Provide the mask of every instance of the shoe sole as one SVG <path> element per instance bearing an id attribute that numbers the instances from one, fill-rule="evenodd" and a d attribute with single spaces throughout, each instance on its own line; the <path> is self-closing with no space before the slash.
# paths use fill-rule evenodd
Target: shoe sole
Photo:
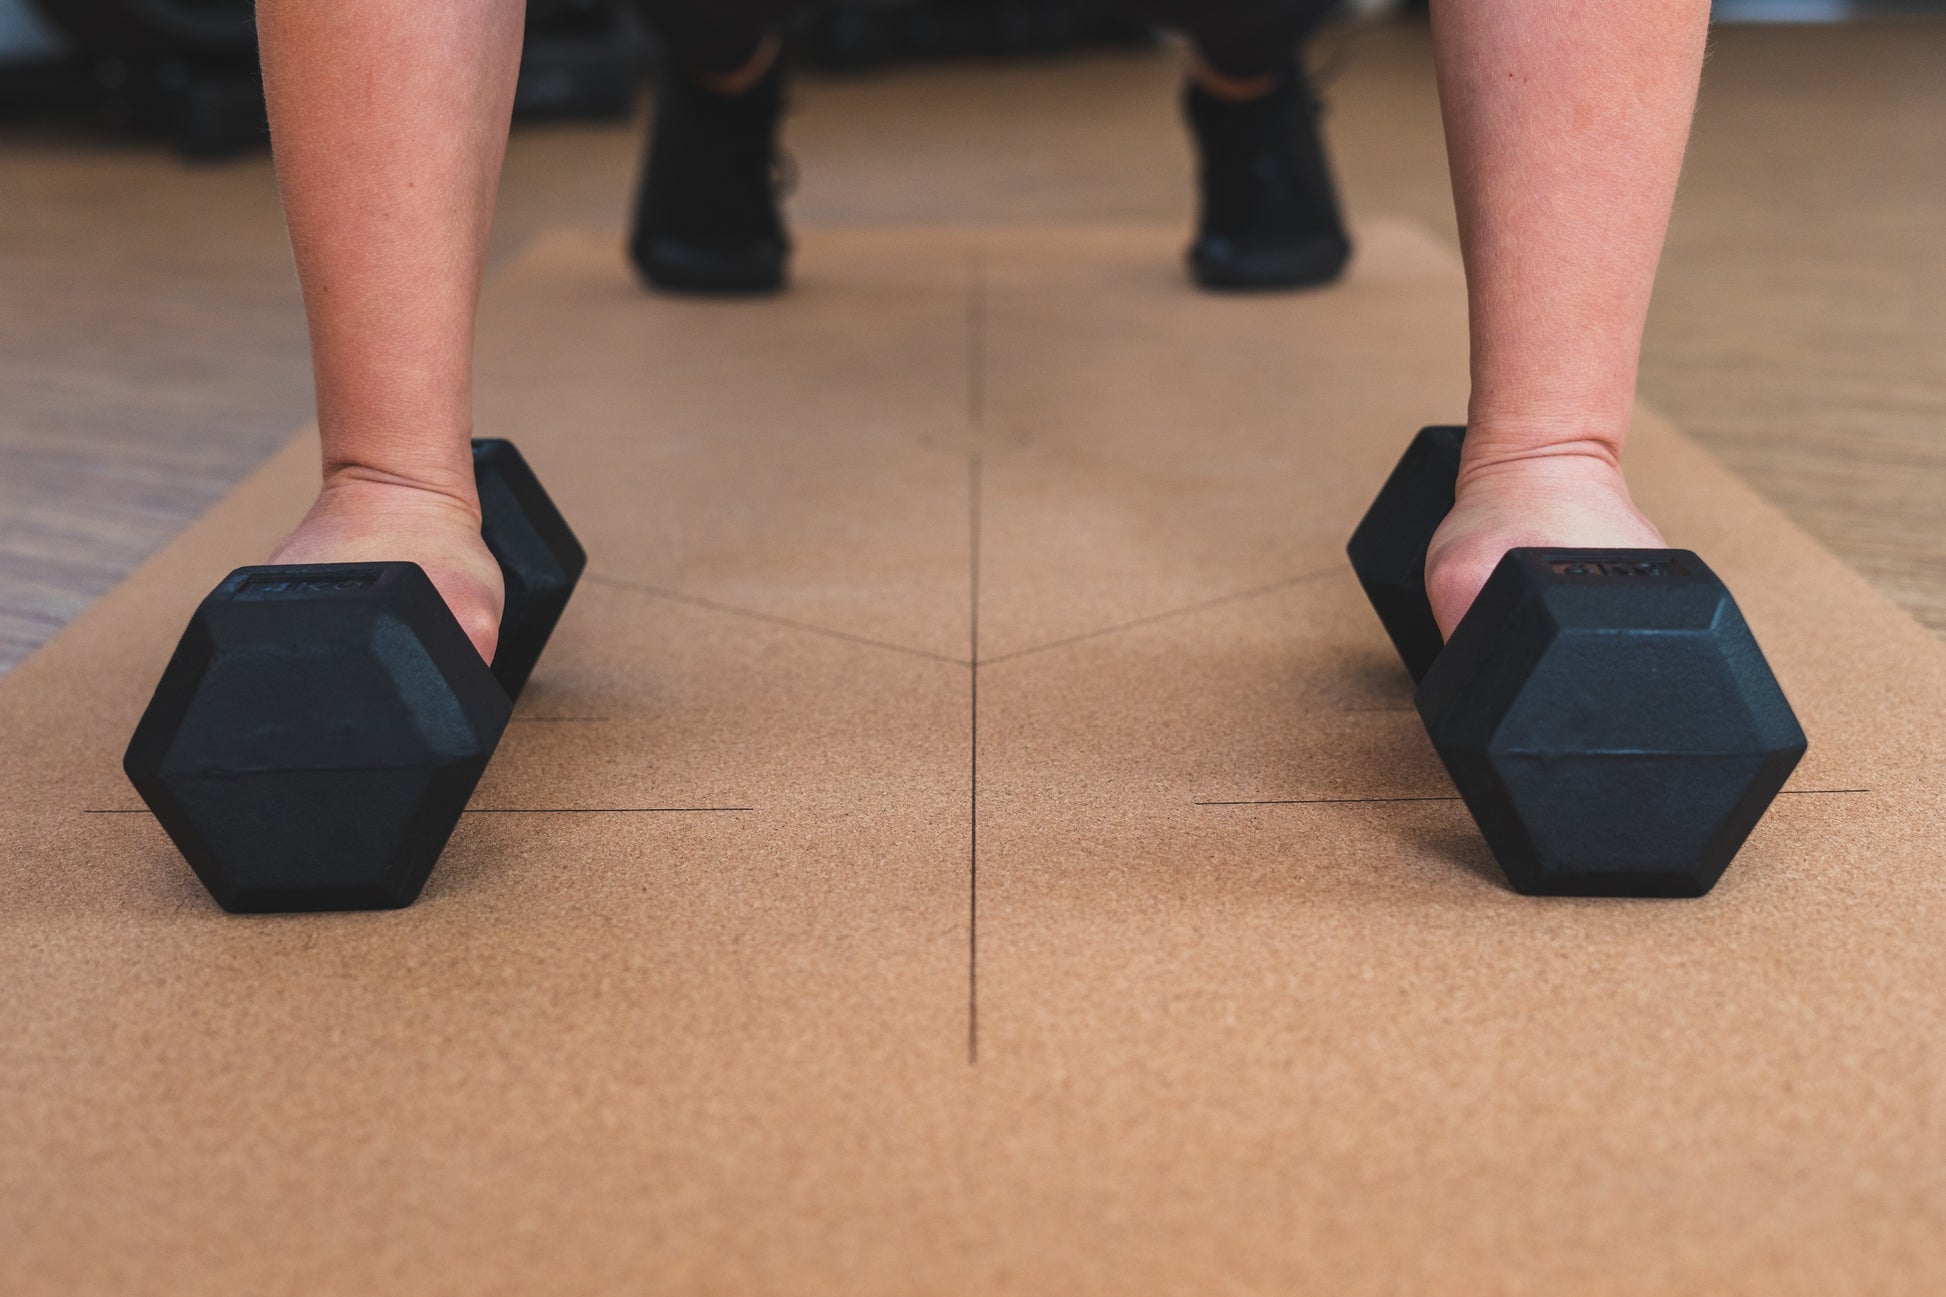
<path id="1" fill-rule="evenodd" d="M 1192 248 L 1187 257 L 1191 277 L 1201 288 L 1224 292 L 1279 291 L 1326 286 L 1342 277 L 1350 258 L 1350 244 L 1345 244 L 1294 254 L 1245 255 L 1237 258 L 1211 259 Z"/>
<path id="2" fill-rule="evenodd" d="M 779 293 L 785 285 L 788 252 L 781 248 L 729 254 L 661 238 L 646 247 L 631 247 L 631 259 L 646 286 L 658 291 L 688 295 L 721 296 L 758 296 Z"/>

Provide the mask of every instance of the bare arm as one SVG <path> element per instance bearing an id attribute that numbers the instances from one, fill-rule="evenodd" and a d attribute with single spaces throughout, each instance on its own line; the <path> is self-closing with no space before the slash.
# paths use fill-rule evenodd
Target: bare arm
<path id="1" fill-rule="evenodd" d="M 518 66 L 525 0 L 259 0 L 258 21 L 278 175 L 310 327 L 324 470 L 320 502 L 278 555 L 279 562 L 404 556 L 421 562 L 487 653 L 498 613 L 498 575 L 458 533 L 446 535 L 440 512 L 477 541 L 478 513 L 468 449 L 474 317 Z"/>
<path id="2" fill-rule="evenodd" d="M 1632 408 L 1641 336 L 1693 113 L 1708 21 L 1708 0 L 1445 0 L 1434 7 L 1437 70 L 1470 296 L 1472 392 L 1469 420 L 1492 438 L 1469 450 L 1526 450 L 1537 444 L 1569 446 L 1596 454 L 1619 448 Z"/>
<path id="3" fill-rule="evenodd" d="M 311 329 L 326 467 L 397 474 L 469 497 L 470 361 L 475 306 L 510 111 L 521 38 L 523 0 L 262 0 L 259 9 L 264 68 L 282 193 Z"/>
<path id="4" fill-rule="evenodd" d="M 1660 538 L 1629 504 L 1618 467 L 1632 412 L 1642 333 L 1695 104 L 1707 30 L 1708 0 L 1435 0 L 1433 14 L 1438 80 L 1469 292 L 1472 384 L 1459 509 L 1433 551 L 1449 570 L 1429 573 L 1442 626 L 1450 630 L 1502 550 L 1514 544 L 1660 544 Z"/>

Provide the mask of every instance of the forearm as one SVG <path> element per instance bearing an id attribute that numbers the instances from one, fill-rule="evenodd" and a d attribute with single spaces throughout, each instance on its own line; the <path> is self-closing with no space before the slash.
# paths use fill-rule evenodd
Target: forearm
<path id="1" fill-rule="evenodd" d="M 265 79 L 280 187 L 309 321 L 327 485 L 349 477 L 404 481 L 472 501 L 470 388 L 473 323 L 518 63 L 525 0 L 259 0 L 258 14 Z"/>
<path id="2" fill-rule="evenodd" d="M 1433 14 L 1438 79 L 1469 291 L 1472 389 L 1467 454 L 1469 470 L 1506 458 L 1546 454 L 1585 454 L 1615 462 L 1632 413 L 1641 338 L 1693 111 L 1706 37 L 1708 0 L 1435 0 Z"/>

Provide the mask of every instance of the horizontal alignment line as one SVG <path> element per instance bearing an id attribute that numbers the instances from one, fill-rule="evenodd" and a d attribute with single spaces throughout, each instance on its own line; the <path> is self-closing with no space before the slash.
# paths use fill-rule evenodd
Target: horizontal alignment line
<path id="1" fill-rule="evenodd" d="M 1370 804 L 1457 801 L 1464 800 L 1457 794 L 1430 796 L 1320 798 L 1225 800 L 1195 800 L 1192 805 L 1217 807 L 1236 806 Z M 1873 790 L 1860 788 L 1806 789 L 1784 790 L 1778 796 L 1865 794 Z"/>
<path id="2" fill-rule="evenodd" d="M 467 808 L 463 814 L 632 814 L 655 813 L 752 813 L 757 808 L 746 806 L 669 806 L 665 807 L 605 807 Z M 86 808 L 81 813 L 100 815 L 147 815 L 152 813 L 146 808 Z"/>
<path id="3" fill-rule="evenodd" d="M 631 814 L 654 813 L 751 813 L 757 808 L 746 806 L 669 806 L 665 807 L 608 807 L 466 808 L 464 814 Z"/>
<path id="4" fill-rule="evenodd" d="M 599 573 L 587 573 L 583 579 L 651 597 L 684 604 L 728 615 L 759 621 L 824 637 L 928 660 L 961 666 L 972 666 L 971 662 L 950 655 L 893 643 L 689 594 Z"/>
<path id="5" fill-rule="evenodd" d="M 1457 795 L 1431 796 L 1375 797 L 1276 799 L 1222 800 L 1196 800 L 1193 805 L 1221 807 L 1228 806 L 1398 803 L 1456 801 L 1463 800 Z"/>
<path id="6" fill-rule="evenodd" d="M 1457 795 L 1429 795 L 1429 796 L 1215 800 L 1194 800 L 1193 805 L 1211 807 L 1415 803 L 1464 800 Z M 467 808 L 465 814 L 630 814 L 653 813 L 752 813 L 758 808 L 743 806 L 719 807 L 523 808 Z M 1864 788 L 1782 790 L 1778 796 L 1845 795 L 1869 794 L 1872 790 Z M 151 814 L 146 808 L 84 808 L 81 813 L 99 815 Z"/>

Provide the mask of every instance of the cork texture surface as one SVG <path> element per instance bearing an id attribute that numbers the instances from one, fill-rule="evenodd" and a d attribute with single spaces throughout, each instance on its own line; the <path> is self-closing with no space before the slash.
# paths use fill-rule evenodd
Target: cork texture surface
<path id="1" fill-rule="evenodd" d="M 1465 300 L 1455 260 L 1409 225 L 1375 223 L 1345 284 L 1298 297 L 1207 298 L 1182 282 L 1178 230 L 1132 226 L 836 229 L 804 236 L 794 292 L 768 304 L 646 299 L 627 282 L 611 231 L 548 235 L 495 280 L 483 321 L 480 433 L 516 439 L 589 549 L 590 568 L 424 898 L 399 913 L 234 918 L 214 907 L 121 778 L 119 752 L 189 611 L 223 573 L 264 553 L 307 502 L 315 451 L 302 437 L 0 685 L 0 1287 L 7 1294 L 754 1293 L 1933 1293 L 1946 1258 L 1946 648 L 1665 423 L 1645 412 L 1630 453 L 1637 498 L 1728 580 L 1811 738 L 1810 753 L 1714 894 L 1696 902 L 1533 900 L 1508 891 L 1422 734 L 1400 669 L 1341 552 L 1353 524 L 1412 432 L 1465 409 Z"/>

